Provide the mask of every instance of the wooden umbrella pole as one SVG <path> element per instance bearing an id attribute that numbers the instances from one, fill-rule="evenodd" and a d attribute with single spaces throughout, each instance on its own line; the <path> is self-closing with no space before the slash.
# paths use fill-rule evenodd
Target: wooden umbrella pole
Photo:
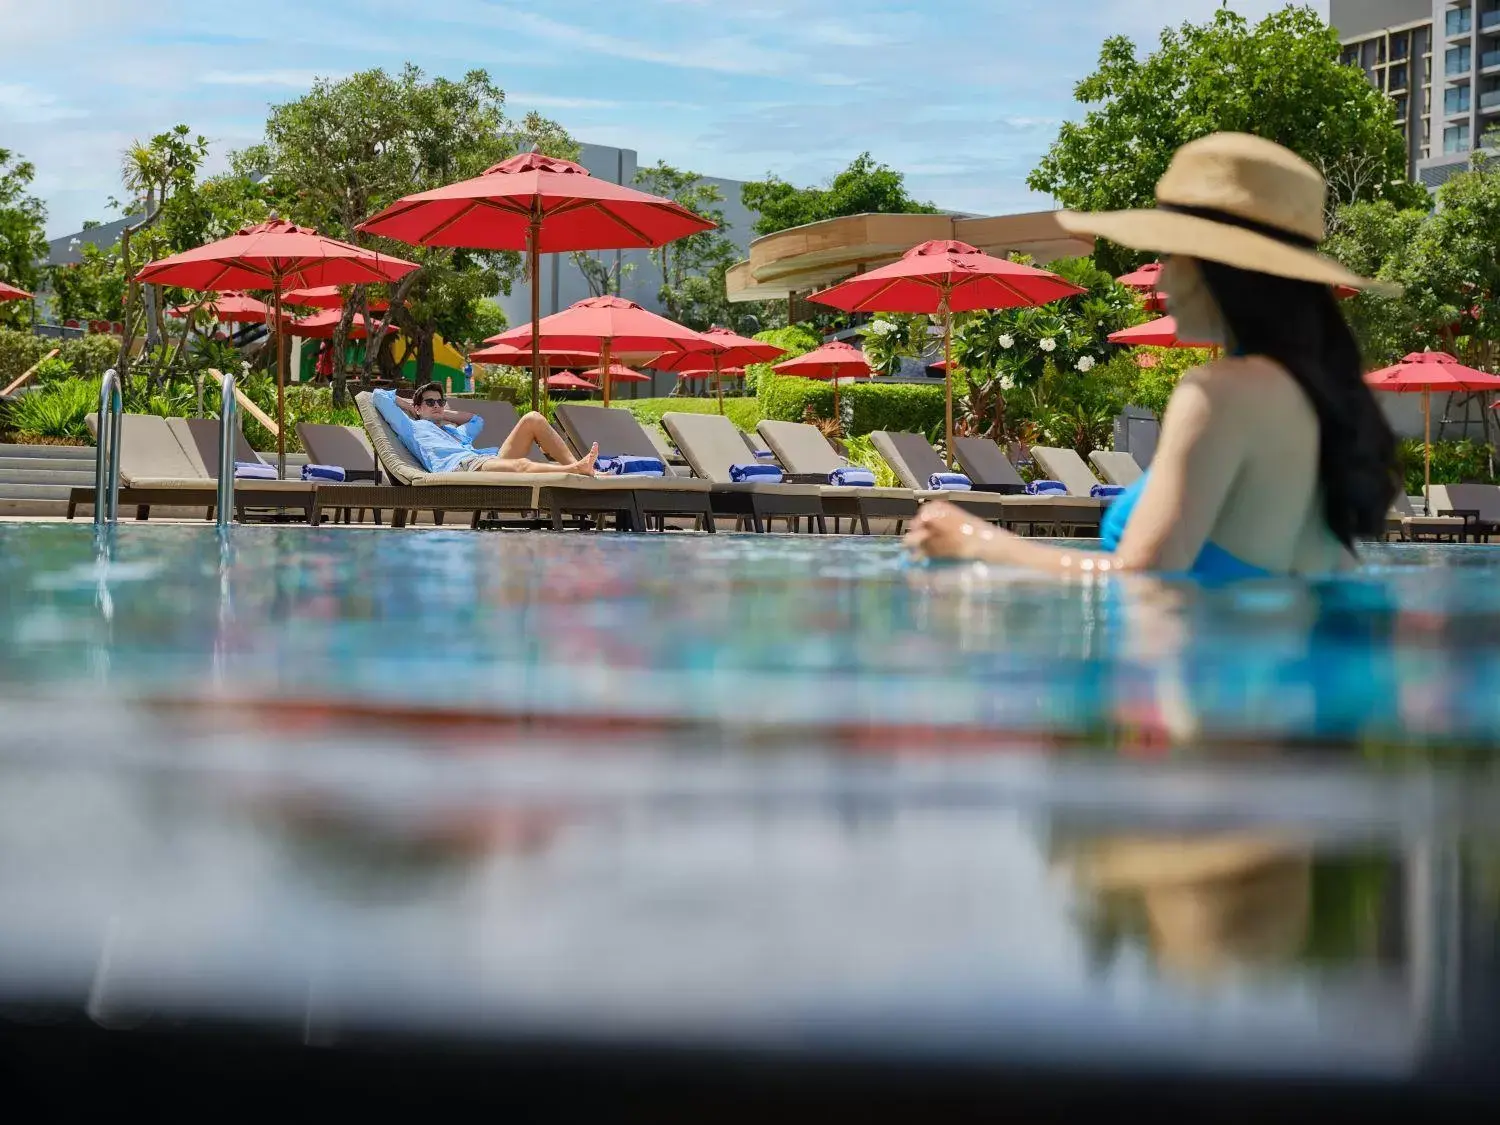
<path id="1" fill-rule="evenodd" d="M 527 243 L 531 290 L 532 368 L 532 385 L 531 410 L 538 411 L 540 406 L 541 366 L 539 336 L 540 306 L 539 252 L 540 217 L 534 212 L 528 227 Z"/>
<path id="2" fill-rule="evenodd" d="M 282 320 L 282 277 L 276 273 L 273 277 L 273 314 L 275 323 L 277 350 L 276 365 L 277 399 L 277 435 L 278 479 L 284 479 L 286 470 L 285 407 L 285 326 Z"/>
<path id="3" fill-rule="evenodd" d="M 721 416 L 725 413 L 723 396 L 722 381 L 722 377 L 720 371 L 720 361 L 718 355 L 714 356 L 714 372 L 718 406 L 718 412 Z"/>
<path id="4" fill-rule="evenodd" d="M 603 397 L 603 405 L 607 408 L 610 404 L 611 381 L 610 374 L 611 360 L 610 356 L 611 350 L 611 341 L 607 338 L 602 342 L 601 353 L 601 366 Z"/>
<path id="5" fill-rule="evenodd" d="M 944 319 L 945 407 L 945 419 L 946 441 L 945 455 L 948 469 L 952 470 L 954 463 L 954 433 L 951 334 L 951 312 L 949 308 L 949 293 L 945 290 L 939 307 Z"/>
<path id="6" fill-rule="evenodd" d="M 834 416 L 835 428 L 835 433 L 841 436 L 842 431 L 841 420 L 841 413 L 839 407 L 839 381 L 836 373 L 832 379 L 833 387 Z"/>
<path id="7" fill-rule="evenodd" d="M 1430 492 L 1431 458 L 1431 429 L 1430 406 L 1430 390 L 1423 390 L 1424 432 L 1424 514 L 1431 515 Z"/>

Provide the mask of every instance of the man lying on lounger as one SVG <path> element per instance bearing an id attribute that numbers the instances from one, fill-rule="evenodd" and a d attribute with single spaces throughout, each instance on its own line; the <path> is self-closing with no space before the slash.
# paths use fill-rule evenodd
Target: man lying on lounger
<path id="1" fill-rule="evenodd" d="M 389 390 L 375 391 L 376 404 L 388 421 L 393 421 L 390 406 L 414 420 L 396 428 L 398 435 L 429 472 L 452 472 L 567 473 L 591 477 L 597 475 L 594 467 L 599 451 L 596 443 L 582 459 L 575 459 L 541 413 L 527 412 L 496 449 L 476 449 L 473 443 L 485 423 L 480 415 L 446 409 L 445 393 L 439 383 L 432 382 L 418 387 L 409 405 Z M 533 462 L 526 455 L 535 442 L 554 463 Z"/>

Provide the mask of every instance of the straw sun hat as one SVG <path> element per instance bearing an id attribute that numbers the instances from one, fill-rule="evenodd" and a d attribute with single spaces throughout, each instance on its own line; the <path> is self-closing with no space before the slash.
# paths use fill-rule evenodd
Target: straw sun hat
<path id="1" fill-rule="evenodd" d="M 1153 209 L 1090 213 L 1062 211 L 1057 219 L 1068 232 L 1100 236 L 1128 248 L 1209 260 L 1252 271 L 1333 286 L 1348 286 L 1397 296 L 1400 287 L 1359 277 L 1316 249 L 1325 237 L 1324 211 L 1327 191 L 1324 179 L 1310 164 L 1277 143 L 1243 133 L 1214 133 L 1179 148 L 1156 188 L 1157 207 Z"/>

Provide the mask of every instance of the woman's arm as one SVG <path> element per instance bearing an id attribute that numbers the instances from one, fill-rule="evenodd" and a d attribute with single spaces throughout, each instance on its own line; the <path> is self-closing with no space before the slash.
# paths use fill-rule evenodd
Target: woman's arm
<path id="1" fill-rule="evenodd" d="M 1121 543 L 1113 553 L 1064 549 L 1029 541 L 973 519 L 950 504 L 924 504 L 906 541 L 911 548 L 930 557 L 974 559 L 1061 573 L 1100 573 L 1119 569 L 1183 571 L 1191 566 L 1212 531 L 1243 459 L 1247 438 L 1235 421 L 1234 400 L 1243 390 L 1222 362 L 1187 375 L 1174 393 L 1163 420 L 1161 440 L 1153 460 L 1149 482 L 1135 508 Z"/>

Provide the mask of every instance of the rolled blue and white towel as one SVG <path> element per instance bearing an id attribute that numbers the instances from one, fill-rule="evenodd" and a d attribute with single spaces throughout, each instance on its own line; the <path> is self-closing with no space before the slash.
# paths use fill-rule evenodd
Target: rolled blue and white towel
<path id="1" fill-rule="evenodd" d="M 1062 482 L 1045 479 L 1040 479 L 1030 482 L 1026 487 L 1027 495 L 1040 496 L 1056 495 L 1063 496 L 1068 495 L 1068 490 Z"/>
<path id="2" fill-rule="evenodd" d="M 1090 488 L 1090 497 L 1097 499 L 1111 499 L 1121 494 L 1126 490 L 1123 486 L 1104 484 L 1096 484 Z"/>
<path id="3" fill-rule="evenodd" d="M 845 487 L 875 487 L 876 479 L 874 472 L 866 467 L 858 466 L 845 466 L 833 470 L 829 476 L 829 485 Z"/>
<path id="4" fill-rule="evenodd" d="M 654 457 L 636 456 L 599 457 L 596 461 L 596 470 L 612 475 L 654 478 L 661 478 L 665 476 L 665 466 L 662 460 Z"/>
<path id="5" fill-rule="evenodd" d="M 303 481 L 326 482 L 343 482 L 347 479 L 345 471 L 341 466 L 312 464 L 303 465 L 300 476 Z"/>
<path id="6" fill-rule="evenodd" d="M 778 466 L 758 463 L 751 464 L 736 464 L 730 466 L 730 478 L 735 483 L 780 483 L 783 479 L 783 472 Z"/>
<path id="7" fill-rule="evenodd" d="M 931 473 L 928 482 L 929 490 L 956 491 L 972 491 L 972 481 L 965 474 L 950 472 Z"/>
<path id="8" fill-rule="evenodd" d="M 279 478 L 275 467 L 258 461 L 256 462 L 236 462 L 234 475 L 236 479 L 275 480 Z"/>
<path id="9" fill-rule="evenodd" d="M 758 462 L 776 464 L 776 456 L 773 450 L 767 449 L 765 450 L 755 450 L 755 456 Z"/>

